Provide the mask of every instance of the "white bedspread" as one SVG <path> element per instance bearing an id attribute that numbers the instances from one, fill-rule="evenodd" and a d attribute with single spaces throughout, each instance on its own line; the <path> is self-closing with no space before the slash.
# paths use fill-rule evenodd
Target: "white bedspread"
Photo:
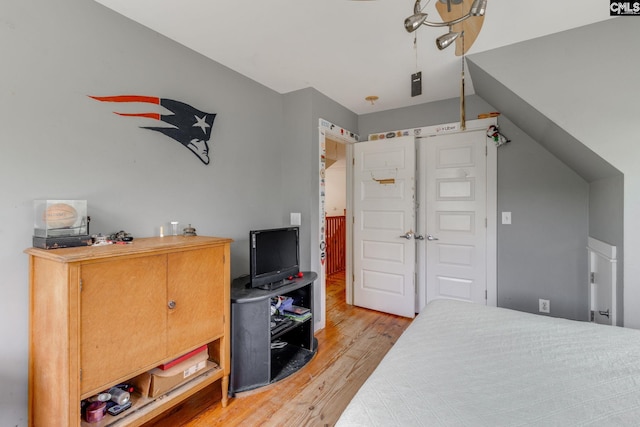
<path id="1" fill-rule="evenodd" d="M 581 426 L 587 425 L 610 426 L 640 426 L 640 331 L 555 318 L 449 300 L 438 300 L 429 304 L 398 340 L 353 399 L 338 421 L 337 426 Z"/>

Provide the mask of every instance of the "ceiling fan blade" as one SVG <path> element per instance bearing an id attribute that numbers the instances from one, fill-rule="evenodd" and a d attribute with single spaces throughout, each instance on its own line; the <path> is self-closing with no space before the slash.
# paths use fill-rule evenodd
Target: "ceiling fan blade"
<path id="1" fill-rule="evenodd" d="M 452 26 L 451 30 L 455 32 L 464 32 L 464 52 L 462 44 L 462 36 L 455 41 L 456 47 L 455 55 L 460 56 L 468 52 L 478 36 L 482 27 L 484 20 L 484 16 L 472 16 L 462 22 Z M 456 19 L 467 13 L 470 10 L 473 0 L 441 0 L 436 3 L 436 9 L 443 21 L 448 21 Z M 446 3 L 461 4 L 461 7 L 455 7 L 452 11 L 448 11 Z"/>

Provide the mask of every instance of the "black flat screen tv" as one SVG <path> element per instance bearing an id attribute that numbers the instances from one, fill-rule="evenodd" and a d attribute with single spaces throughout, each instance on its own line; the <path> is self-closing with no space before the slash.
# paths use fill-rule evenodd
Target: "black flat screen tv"
<path id="1" fill-rule="evenodd" d="M 299 273 L 299 227 L 287 227 L 274 229 L 254 230 L 250 231 L 250 279 L 249 286 L 253 288 L 274 289 L 288 283 L 286 279 Z"/>

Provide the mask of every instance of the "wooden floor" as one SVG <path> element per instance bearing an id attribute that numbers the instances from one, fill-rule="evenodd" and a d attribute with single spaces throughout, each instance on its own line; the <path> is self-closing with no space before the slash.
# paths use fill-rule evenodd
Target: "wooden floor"
<path id="1" fill-rule="evenodd" d="M 170 427 L 181 426 L 206 427 L 218 425 L 233 426 L 333 426 L 352 397 L 412 320 L 351 306 L 345 303 L 343 274 L 337 274 L 327 279 L 327 317 L 326 328 L 315 334 L 319 344 L 318 353 L 311 362 L 301 370 L 280 382 L 255 390 L 239 394 L 223 409 L 220 404 L 220 385 L 216 383 L 152 422 L 147 423 L 146 427 Z"/>

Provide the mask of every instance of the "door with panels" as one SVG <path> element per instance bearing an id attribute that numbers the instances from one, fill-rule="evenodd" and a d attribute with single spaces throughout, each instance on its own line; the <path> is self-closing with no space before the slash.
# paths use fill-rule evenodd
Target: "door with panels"
<path id="1" fill-rule="evenodd" d="M 486 169 L 487 141 L 485 128 L 480 130 L 440 135 L 421 139 L 420 146 L 422 170 L 420 185 L 424 189 L 425 199 L 424 207 L 425 225 L 424 233 L 426 276 L 426 302 L 440 298 L 447 298 L 487 304 L 487 174 Z"/>
<path id="2" fill-rule="evenodd" d="M 354 145 L 354 185 L 353 189 L 354 209 L 354 280 L 353 287 L 354 305 L 407 317 L 414 317 L 415 312 L 415 143 L 414 136 L 363 142 Z"/>

